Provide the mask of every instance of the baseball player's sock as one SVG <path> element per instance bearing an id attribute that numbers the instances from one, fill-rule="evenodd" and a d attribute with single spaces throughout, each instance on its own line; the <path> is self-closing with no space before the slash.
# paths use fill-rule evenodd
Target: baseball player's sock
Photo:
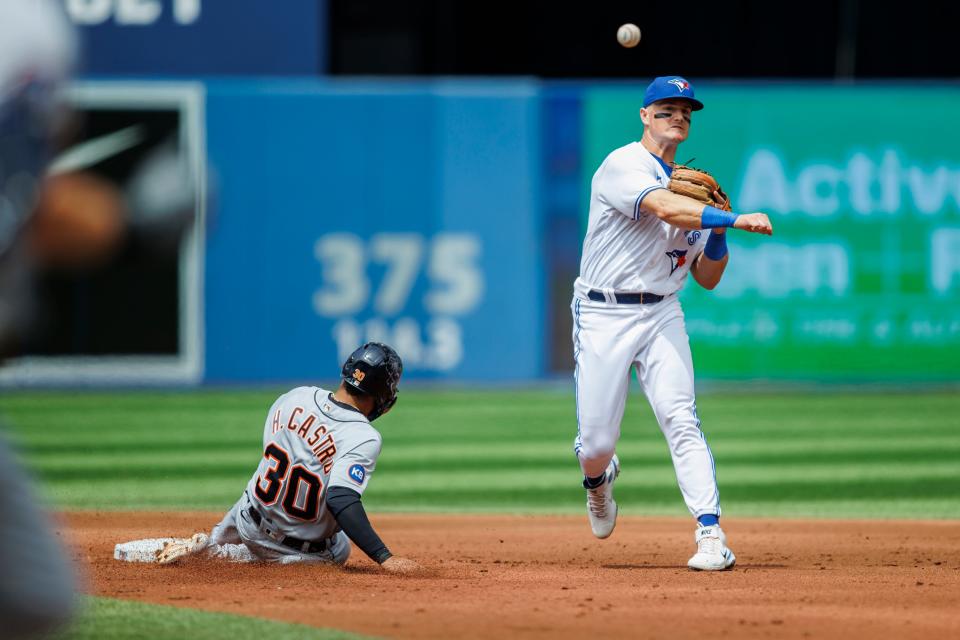
<path id="1" fill-rule="evenodd" d="M 719 524 L 719 519 L 717 515 L 713 514 L 705 514 L 698 517 L 697 519 L 700 525 L 705 527 L 717 525 Z"/>
<path id="2" fill-rule="evenodd" d="M 583 485 L 585 489 L 593 489 L 598 487 L 602 485 L 605 479 L 606 474 L 602 474 L 598 476 L 593 478 L 584 477 Z"/>

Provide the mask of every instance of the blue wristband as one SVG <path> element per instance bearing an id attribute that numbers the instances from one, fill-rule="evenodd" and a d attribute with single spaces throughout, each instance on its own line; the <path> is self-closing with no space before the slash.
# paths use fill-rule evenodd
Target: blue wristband
<path id="1" fill-rule="evenodd" d="M 703 254 L 709 259 L 715 261 L 720 261 L 727 255 L 728 251 L 726 240 L 726 233 L 711 233 L 705 245 Z"/>
<path id="2" fill-rule="evenodd" d="M 738 214 L 721 210 L 707 204 L 703 210 L 701 220 L 701 228 L 708 229 L 722 227 L 733 227 L 734 224 L 738 217 Z"/>

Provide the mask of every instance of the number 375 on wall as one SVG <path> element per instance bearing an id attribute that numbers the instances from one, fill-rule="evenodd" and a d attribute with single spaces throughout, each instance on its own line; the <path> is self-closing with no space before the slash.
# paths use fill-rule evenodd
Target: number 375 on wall
<path id="1" fill-rule="evenodd" d="M 313 308 L 319 316 L 335 318 L 352 315 L 366 309 L 372 301 L 372 311 L 381 316 L 392 316 L 404 311 L 420 273 L 425 273 L 429 285 L 422 298 L 422 308 L 429 315 L 459 316 L 470 312 L 480 303 L 485 287 L 484 276 L 478 264 L 481 254 L 481 241 L 476 235 L 468 233 L 439 233 L 429 238 L 420 233 L 382 233 L 373 235 L 367 240 L 355 234 L 338 232 L 321 236 L 314 244 L 314 256 L 322 266 L 322 286 L 313 293 Z M 378 287 L 373 287 L 368 270 L 371 264 L 386 267 Z"/>

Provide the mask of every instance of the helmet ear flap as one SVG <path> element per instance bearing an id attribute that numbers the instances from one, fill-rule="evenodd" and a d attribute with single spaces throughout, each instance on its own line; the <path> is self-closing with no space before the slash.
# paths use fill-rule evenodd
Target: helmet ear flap
<path id="1" fill-rule="evenodd" d="M 368 416 L 368 419 L 372 421 L 390 411 L 390 410 L 396 403 L 397 397 L 396 395 L 382 402 L 375 407 Z"/>

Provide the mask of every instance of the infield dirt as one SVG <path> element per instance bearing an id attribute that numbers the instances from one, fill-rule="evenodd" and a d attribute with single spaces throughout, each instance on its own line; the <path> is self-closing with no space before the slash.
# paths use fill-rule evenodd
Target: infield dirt
<path id="1" fill-rule="evenodd" d="M 62 515 L 62 527 L 86 576 L 86 592 L 97 595 L 255 616 L 392 638 L 582 638 L 599 636 L 633 638 L 761 638 L 960 637 L 960 521 L 872 521 L 724 519 L 724 529 L 739 561 L 733 571 L 717 573 L 690 572 L 684 565 L 694 549 L 691 520 L 622 516 L 611 539 L 593 539 L 585 516 L 378 515 L 372 521 L 394 553 L 415 559 L 428 567 L 427 574 L 415 577 L 386 575 L 355 548 L 345 569 L 317 566 L 240 565 L 197 560 L 170 567 L 113 561 L 114 544 L 141 538 L 186 535 L 211 528 L 223 514 L 194 512 L 75 512 Z"/>

